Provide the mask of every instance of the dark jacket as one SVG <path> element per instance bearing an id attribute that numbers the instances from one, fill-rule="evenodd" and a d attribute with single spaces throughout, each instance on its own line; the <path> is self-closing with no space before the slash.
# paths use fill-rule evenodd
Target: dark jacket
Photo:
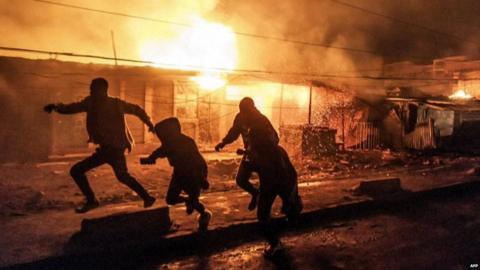
<path id="1" fill-rule="evenodd" d="M 244 148 L 247 149 L 249 148 L 249 141 L 252 136 L 249 133 L 251 128 L 247 124 L 246 116 L 239 113 L 235 117 L 232 127 L 229 130 L 227 134 L 222 141 L 223 144 L 229 144 L 233 142 L 241 136 L 244 144 Z M 251 122 L 256 122 L 251 126 L 255 129 L 253 133 L 263 133 L 268 134 L 268 138 L 270 138 L 274 144 L 278 144 L 279 140 L 277 133 L 268 119 L 268 118 L 261 114 L 257 109 L 251 116 L 254 120 Z"/>
<path id="2" fill-rule="evenodd" d="M 239 138 L 241 135 L 244 144 L 244 148 L 247 149 L 248 147 L 248 139 L 247 137 L 248 133 L 248 129 L 247 127 L 244 119 L 240 113 L 239 113 L 235 116 L 234 121 L 232 126 L 229 130 L 226 136 L 223 138 L 222 143 L 225 144 L 229 144 L 233 142 Z"/>
<path id="3" fill-rule="evenodd" d="M 248 117 L 248 136 L 249 146 L 247 150 L 251 163 L 260 177 L 260 189 L 263 190 L 268 189 L 279 190 L 291 185 L 296 179 L 296 173 L 288 158 L 288 154 L 279 145 L 279 138 L 277 133 L 268 118 L 263 115 L 258 111 L 251 112 Z"/>
<path id="4" fill-rule="evenodd" d="M 57 104 L 57 112 L 63 114 L 71 114 L 85 112 L 87 113 L 86 125 L 89 137 L 89 141 L 104 147 L 110 147 L 120 149 L 131 149 L 134 142 L 125 120 L 124 114 L 131 114 L 136 116 L 148 126 L 153 126 L 148 115 L 140 106 L 126 102 L 120 99 L 106 96 L 106 97 L 95 99 L 89 96 L 80 101 L 68 104 Z"/>
<path id="5" fill-rule="evenodd" d="M 177 118 L 169 118 L 159 123 L 155 126 L 155 130 L 162 144 L 159 148 L 154 151 L 148 158 L 154 160 L 158 158 L 167 158 L 170 164 L 174 169 L 174 175 L 179 176 L 200 176 L 206 180 L 208 170 L 206 162 L 200 153 L 194 140 L 188 136 L 181 133 L 180 126 Z"/>
<path id="6" fill-rule="evenodd" d="M 273 126 L 267 117 L 260 113 L 261 112 L 257 110 L 250 113 L 249 117 L 248 131 L 247 139 L 249 143 L 249 151 L 257 151 L 261 150 L 265 148 L 277 148 L 279 141 L 279 137 Z"/>

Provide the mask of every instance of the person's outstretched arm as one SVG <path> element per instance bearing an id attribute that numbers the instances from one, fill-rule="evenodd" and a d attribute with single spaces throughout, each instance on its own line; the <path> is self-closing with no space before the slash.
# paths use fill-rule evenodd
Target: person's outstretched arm
<path id="1" fill-rule="evenodd" d="M 150 118 L 146 112 L 139 106 L 135 104 L 129 103 L 121 100 L 124 112 L 128 114 L 134 115 L 137 117 L 148 126 L 150 131 L 153 132 L 154 128 L 154 126 Z"/>
<path id="2" fill-rule="evenodd" d="M 226 145 L 231 143 L 238 139 L 241 134 L 242 128 L 241 119 L 240 121 L 240 117 L 237 113 L 237 115 L 235 118 L 232 126 L 229 130 L 227 134 L 222 140 L 220 143 L 215 146 L 215 151 L 220 151 Z"/>
<path id="3" fill-rule="evenodd" d="M 61 114 L 73 114 L 77 113 L 86 112 L 87 110 L 88 97 L 78 102 L 75 102 L 67 104 L 60 103 L 54 104 L 49 104 L 44 107 L 44 110 L 49 113 L 53 111 L 55 111 Z"/>
<path id="4" fill-rule="evenodd" d="M 166 147 L 162 146 L 152 152 L 148 157 L 144 158 L 140 158 L 140 163 L 143 164 L 155 164 L 156 159 L 158 158 L 162 158 L 166 157 L 166 153 L 165 148 Z"/>

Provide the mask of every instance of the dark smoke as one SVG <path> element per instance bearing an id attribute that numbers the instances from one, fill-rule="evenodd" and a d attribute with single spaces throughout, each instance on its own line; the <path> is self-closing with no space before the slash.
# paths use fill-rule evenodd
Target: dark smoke
<path id="1" fill-rule="evenodd" d="M 409 23 L 423 25 L 423 26 L 473 41 L 473 43 L 443 35 L 430 32 L 420 28 L 398 23 L 376 16 L 327 0 L 278 1 L 272 0 L 261 1 L 251 0 L 240 1 L 230 0 L 222 0 L 218 6 L 219 12 L 224 14 L 224 19 L 238 30 L 253 31 L 293 39 L 311 41 L 333 45 L 366 49 L 381 53 L 385 58 L 385 62 L 412 60 L 418 62 L 427 62 L 432 59 L 446 56 L 461 55 L 477 56 L 480 42 L 480 1 L 474 0 L 404 0 L 400 1 L 382 0 L 340 0 L 346 3 L 357 6 L 400 19 Z M 320 48 L 316 49 L 297 46 L 295 54 L 314 56 L 321 59 L 326 50 Z M 354 66 L 361 66 L 362 58 L 358 54 L 335 51 L 341 55 L 352 55 Z M 320 64 L 310 60 L 309 65 Z"/>
<path id="2" fill-rule="evenodd" d="M 377 52 L 375 55 L 285 43 L 269 40 L 237 36 L 239 61 L 238 68 L 296 72 L 337 73 L 381 68 L 382 63 L 407 60 L 426 63 L 435 58 L 456 55 L 478 56 L 479 27 L 480 1 L 474 0 L 339 0 L 415 24 L 421 25 L 473 41 L 472 43 L 393 22 L 328 0 L 210 0 L 196 1 L 192 0 L 174 1 L 153 0 L 135 1 L 65 1 L 61 2 L 143 16 L 189 23 L 190 15 L 197 14 L 230 26 L 237 32 L 253 33 L 297 40 L 317 42 L 333 46 L 356 48 Z M 17 1 L 0 0 L 0 34 L 2 38 L 1 46 L 9 46 L 105 55 L 113 56 L 109 31 L 114 30 L 118 56 L 128 58 L 139 58 L 139 44 L 146 38 L 169 39 L 182 29 L 174 26 L 58 7 L 27 0 Z"/>

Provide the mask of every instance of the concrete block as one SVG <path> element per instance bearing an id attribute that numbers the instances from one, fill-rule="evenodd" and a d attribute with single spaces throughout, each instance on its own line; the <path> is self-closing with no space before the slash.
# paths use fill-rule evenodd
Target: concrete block
<path id="1" fill-rule="evenodd" d="M 377 179 L 362 181 L 357 188 L 355 188 L 354 192 L 360 195 L 377 196 L 381 196 L 396 193 L 403 191 L 401 186 L 401 182 L 399 178 L 386 178 L 382 179 Z"/>
<path id="2" fill-rule="evenodd" d="M 148 234 L 153 233 L 158 234 L 163 232 L 167 233 L 169 230 L 172 223 L 169 216 L 169 211 L 168 207 L 163 207 L 150 210 L 128 213 L 121 213 L 99 218 L 91 219 L 83 219 L 81 226 L 81 234 L 96 235 L 103 236 L 123 234 Z"/>
<path id="3" fill-rule="evenodd" d="M 150 210 L 128 213 L 121 213 L 94 219 L 84 219 L 81 224 L 81 231 L 71 236 L 71 237 L 64 247 L 64 251 L 68 254 L 79 254 L 93 252 L 103 252 L 111 250 L 127 249 L 145 245 L 152 242 L 159 241 L 164 238 L 166 234 L 172 232 L 172 222 L 169 217 L 169 211 L 168 207 L 163 207 Z"/>

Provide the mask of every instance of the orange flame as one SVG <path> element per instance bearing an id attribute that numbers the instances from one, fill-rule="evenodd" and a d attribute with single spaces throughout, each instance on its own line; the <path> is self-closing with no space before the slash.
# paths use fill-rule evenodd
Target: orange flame
<path id="1" fill-rule="evenodd" d="M 151 38 L 151 37 L 142 42 L 140 49 L 141 59 L 154 62 L 156 66 L 170 68 L 174 67 L 179 69 L 200 71 L 202 75 L 192 78 L 202 89 L 209 90 L 220 88 L 226 84 L 223 74 L 231 71 L 235 68 L 237 59 L 236 42 L 235 36 L 231 29 L 221 24 L 208 22 L 200 18 L 195 18 L 194 26 L 180 33 L 176 38 L 164 40 Z"/>
<path id="2" fill-rule="evenodd" d="M 468 99 L 472 99 L 473 97 L 469 94 L 468 94 L 466 90 L 460 89 L 453 94 L 448 97 L 451 99 L 461 99 L 465 100 Z"/>

